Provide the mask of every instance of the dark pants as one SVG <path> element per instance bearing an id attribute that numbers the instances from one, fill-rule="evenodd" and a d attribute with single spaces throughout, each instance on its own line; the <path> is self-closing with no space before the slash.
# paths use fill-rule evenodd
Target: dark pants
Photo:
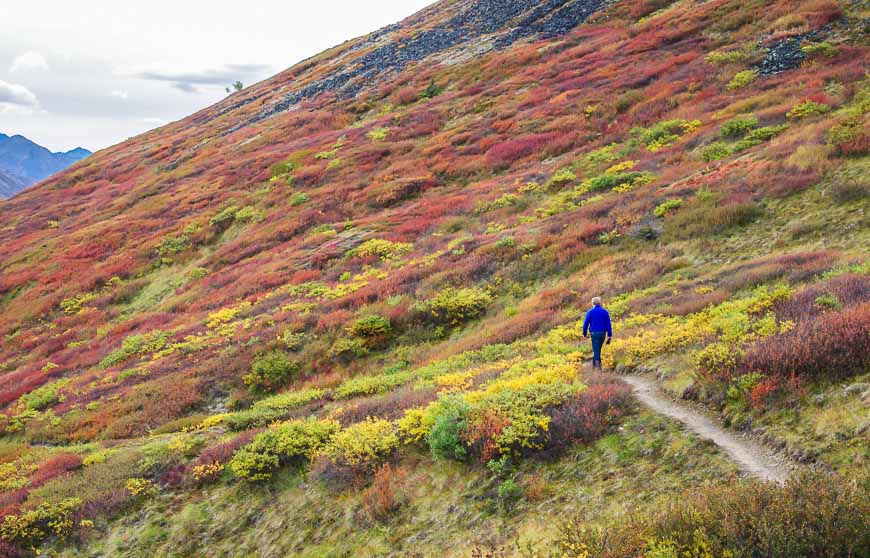
<path id="1" fill-rule="evenodd" d="M 601 351 L 605 341 L 606 336 L 606 332 L 591 332 L 591 336 L 593 352 L 593 368 L 601 368 L 602 364 L 601 357 Z"/>

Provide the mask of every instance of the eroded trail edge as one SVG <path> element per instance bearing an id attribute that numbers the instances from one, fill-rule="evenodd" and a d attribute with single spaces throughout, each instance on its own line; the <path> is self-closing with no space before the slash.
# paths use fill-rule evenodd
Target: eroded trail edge
<path id="1" fill-rule="evenodd" d="M 745 472 L 760 479 L 782 484 L 788 479 L 790 471 L 788 466 L 776 460 L 770 451 L 761 445 L 740 437 L 715 424 L 709 417 L 671 400 L 661 393 L 654 381 L 636 376 L 620 376 L 622 380 L 631 386 L 636 399 L 653 411 L 679 421 L 700 437 L 710 440 L 725 451 Z"/>

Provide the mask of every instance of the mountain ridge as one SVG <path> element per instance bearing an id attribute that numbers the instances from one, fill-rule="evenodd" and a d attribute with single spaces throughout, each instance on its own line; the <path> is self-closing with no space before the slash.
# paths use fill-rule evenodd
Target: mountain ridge
<path id="1" fill-rule="evenodd" d="M 0 192 L 0 198 L 13 196 L 20 191 L 47 178 L 52 175 L 89 156 L 93 153 L 80 147 L 63 152 L 52 152 L 21 135 L 17 134 L 10 136 L 0 132 L 0 168 L 6 175 L 15 177 L 15 185 L 9 183 L 4 191 Z"/>

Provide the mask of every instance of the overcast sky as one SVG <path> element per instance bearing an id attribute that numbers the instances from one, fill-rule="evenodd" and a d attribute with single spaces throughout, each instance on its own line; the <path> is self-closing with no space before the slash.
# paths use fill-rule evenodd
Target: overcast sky
<path id="1" fill-rule="evenodd" d="M 73 2 L 61 0 L 5 1 L 0 16 L 0 133 L 21 134 L 57 152 L 80 146 L 93 150 L 107 147 L 147 130 L 185 116 L 224 97 L 226 87 L 238 79 L 247 85 L 260 81 L 320 51 L 409 16 L 434 0 L 283 0 L 147 0 L 84 0 Z"/>

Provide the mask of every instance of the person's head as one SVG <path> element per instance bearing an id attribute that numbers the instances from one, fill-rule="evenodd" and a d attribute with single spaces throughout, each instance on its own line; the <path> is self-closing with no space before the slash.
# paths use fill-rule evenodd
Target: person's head
<path id="1" fill-rule="evenodd" d="M 600 297 L 594 297 L 591 302 L 592 302 L 593 306 L 600 306 L 602 305 L 602 301 Z"/>

